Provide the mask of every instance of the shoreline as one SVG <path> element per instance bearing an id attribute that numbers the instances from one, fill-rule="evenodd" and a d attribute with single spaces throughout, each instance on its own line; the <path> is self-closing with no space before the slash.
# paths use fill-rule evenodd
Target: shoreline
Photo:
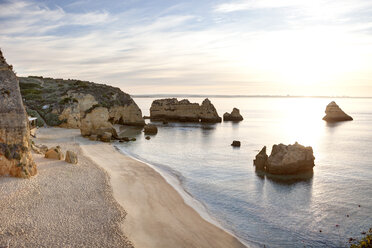
<path id="1" fill-rule="evenodd" d="M 206 206 L 202 203 L 193 197 L 193 195 L 186 190 L 177 176 L 165 170 L 154 165 L 149 162 L 144 161 L 117 147 L 116 148 L 116 144 L 112 144 L 116 149 L 120 153 L 131 158 L 132 159 L 144 164 L 145 164 L 154 170 L 161 175 L 168 184 L 175 189 L 182 198 L 186 204 L 195 210 L 200 216 L 202 218 L 211 224 L 216 226 L 235 238 L 240 242 L 246 247 L 249 247 L 249 245 L 238 237 L 231 231 L 222 226 L 222 224 L 215 218 L 211 214 Z"/>
<path id="2" fill-rule="evenodd" d="M 175 188 L 154 168 L 150 165 L 122 153 L 112 144 L 93 141 L 77 136 L 75 138 L 83 151 L 84 155 L 90 158 L 109 174 L 114 197 L 119 204 L 125 209 L 127 215 L 122 227 L 125 236 L 132 242 L 134 246 L 139 248 L 164 247 L 219 247 L 223 248 L 234 247 L 247 247 L 232 234 L 225 230 L 218 223 L 212 223 L 202 217 L 198 211 L 184 201 L 184 196 Z"/>

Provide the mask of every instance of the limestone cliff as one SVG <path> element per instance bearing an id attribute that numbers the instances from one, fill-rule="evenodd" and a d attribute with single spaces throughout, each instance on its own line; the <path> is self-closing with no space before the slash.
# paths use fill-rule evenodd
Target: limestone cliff
<path id="1" fill-rule="evenodd" d="M 30 151 L 30 146 L 28 120 L 23 104 L 19 87 L 19 83 L 17 78 L 11 67 L 6 62 L 0 50 L 0 175 L 7 175 L 26 178 L 36 174 L 37 170 Z"/>
<path id="2" fill-rule="evenodd" d="M 179 101 L 175 98 L 170 98 L 166 99 L 161 99 L 153 101 L 150 110 L 150 118 L 153 120 L 165 120 L 187 122 L 208 122 L 212 123 L 221 122 L 222 119 L 219 116 L 215 108 L 209 99 L 205 99 L 201 106 L 197 103 L 191 103 L 186 99 Z"/>
<path id="3" fill-rule="evenodd" d="M 24 99 L 27 110 L 30 115 L 39 115 L 41 124 L 45 121 L 47 125 L 69 128 L 80 128 L 82 118 L 85 117 L 86 113 L 97 107 L 102 107 L 107 109 L 109 116 L 109 121 L 113 124 L 133 125 L 143 126 L 145 123 L 142 117 L 142 112 L 134 101 L 130 96 L 119 89 L 111 86 L 84 81 L 67 79 L 69 80 L 36 77 L 19 77 L 20 82 L 21 92 Z"/>

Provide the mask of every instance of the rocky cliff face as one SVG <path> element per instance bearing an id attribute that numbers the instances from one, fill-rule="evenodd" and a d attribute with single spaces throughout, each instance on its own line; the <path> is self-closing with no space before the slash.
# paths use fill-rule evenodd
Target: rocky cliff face
<path id="1" fill-rule="evenodd" d="M 30 151 L 30 146 L 28 120 L 22 100 L 18 80 L 11 67 L 6 62 L 0 50 L 0 175 L 7 175 L 26 178 L 36 174 L 37 170 Z"/>
<path id="2" fill-rule="evenodd" d="M 133 125 L 143 126 L 145 123 L 142 117 L 142 112 L 131 97 L 117 88 L 106 85 L 77 80 L 68 80 L 37 77 L 19 77 L 20 82 L 21 92 L 24 99 L 27 110 L 30 115 L 39 115 L 41 124 L 45 121 L 46 125 L 57 126 L 68 128 L 80 128 L 82 119 L 87 115 L 85 114 L 95 108 L 101 107 L 107 109 L 109 116 L 109 121 L 113 124 Z"/>
<path id="3" fill-rule="evenodd" d="M 150 118 L 153 120 L 165 120 L 187 122 L 208 122 L 212 123 L 221 122 L 221 118 L 218 114 L 215 108 L 209 99 L 205 99 L 201 105 L 197 103 L 191 103 L 186 99 L 179 101 L 175 98 L 168 99 L 161 99 L 153 101 L 150 110 Z"/>
<path id="4" fill-rule="evenodd" d="M 257 155 L 254 164 L 257 170 L 261 170 L 273 174 L 286 175 L 297 174 L 307 172 L 313 170 L 315 157 L 313 155 L 313 149 L 310 147 L 305 147 L 301 145 L 296 142 L 294 145 L 287 145 L 281 144 L 273 146 L 270 156 L 267 156 L 265 146 Z"/>
<path id="5" fill-rule="evenodd" d="M 332 102 L 328 104 L 325 111 L 326 115 L 326 116 L 323 117 L 323 121 L 324 120 L 328 122 L 351 121 L 353 118 L 345 113 L 333 100 Z"/>

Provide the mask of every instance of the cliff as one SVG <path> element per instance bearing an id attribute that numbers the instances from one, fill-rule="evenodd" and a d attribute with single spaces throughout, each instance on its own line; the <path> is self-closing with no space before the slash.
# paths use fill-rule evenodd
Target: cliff
<path id="1" fill-rule="evenodd" d="M 186 99 L 179 101 L 175 98 L 170 98 L 166 99 L 161 99 L 153 101 L 150 110 L 150 118 L 153 120 L 164 120 L 186 122 L 204 122 L 215 123 L 223 121 L 219 116 L 214 106 L 208 98 L 204 100 L 200 106 L 198 103 L 192 103 Z"/>
<path id="2" fill-rule="evenodd" d="M 5 59 L 0 50 L 0 175 L 7 175 L 26 178 L 36 174 L 37 170 L 30 151 L 30 146 L 28 120 L 27 115 L 24 108 L 20 91 L 18 79 L 13 71 L 11 66 L 6 63 Z"/>
<path id="3" fill-rule="evenodd" d="M 80 128 L 82 119 L 95 108 L 101 107 L 107 109 L 110 123 L 115 124 L 143 126 L 145 123 L 143 119 L 141 110 L 130 96 L 119 89 L 111 86 L 84 81 L 68 79 L 68 80 L 48 78 L 30 76 L 28 77 L 19 77 L 21 91 L 28 113 L 32 116 L 38 117 L 38 125 L 46 124 L 52 126 L 58 126 L 68 128 Z"/>

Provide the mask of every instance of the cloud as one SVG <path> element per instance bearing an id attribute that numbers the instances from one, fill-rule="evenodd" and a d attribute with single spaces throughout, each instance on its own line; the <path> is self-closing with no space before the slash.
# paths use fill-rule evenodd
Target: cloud
<path id="1" fill-rule="evenodd" d="M 314 85 L 320 86 L 325 83 L 330 87 L 341 82 L 345 85 L 361 78 L 360 84 L 368 85 L 369 69 L 367 68 L 372 62 L 372 39 L 369 33 L 360 31 L 370 29 L 372 24 L 351 14 L 367 4 L 360 0 L 354 0 L 356 4 L 351 4 L 351 0 L 342 0 L 342 4 L 328 0 L 321 12 L 317 11 L 316 5 L 301 1 L 275 1 L 271 0 L 230 2 L 216 6 L 209 5 L 202 16 L 191 9 L 183 9 L 188 5 L 165 6 L 163 11 L 155 11 L 138 5 L 121 11 L 113 11 L 109 9 L 85 8 L 85 2 L 81 1 L 71 13 L 68 6 L 44 5 L 38 2 L 14 0 L 0 3 L 0 15 L 0 43 L 9 63 L 13 64 L 19 75 L 39 75 L 63 78 L 75 78 L 114 85 L 135 94 L 146 93 L 188 92 L 209 93 L 216 92 L 234 94 L 279 94 L 293 86 L 296 80 L 304 81 L 303 77 L 317 80 Z M 252 15 L 239 15 L 235 18 L 236 11 L 244 9 L 252 10 Z M 271 15 L 273 10 L 282 9 L 282 15 Z M 286 18 L 280 28 L 274 28 L 276 23 Z M 268 13 L 258 15 L 263 10 Z M 222 16 L 218 23 L 214 21 Z M 265 25 L 257 25 L 260 21 Z"/>

